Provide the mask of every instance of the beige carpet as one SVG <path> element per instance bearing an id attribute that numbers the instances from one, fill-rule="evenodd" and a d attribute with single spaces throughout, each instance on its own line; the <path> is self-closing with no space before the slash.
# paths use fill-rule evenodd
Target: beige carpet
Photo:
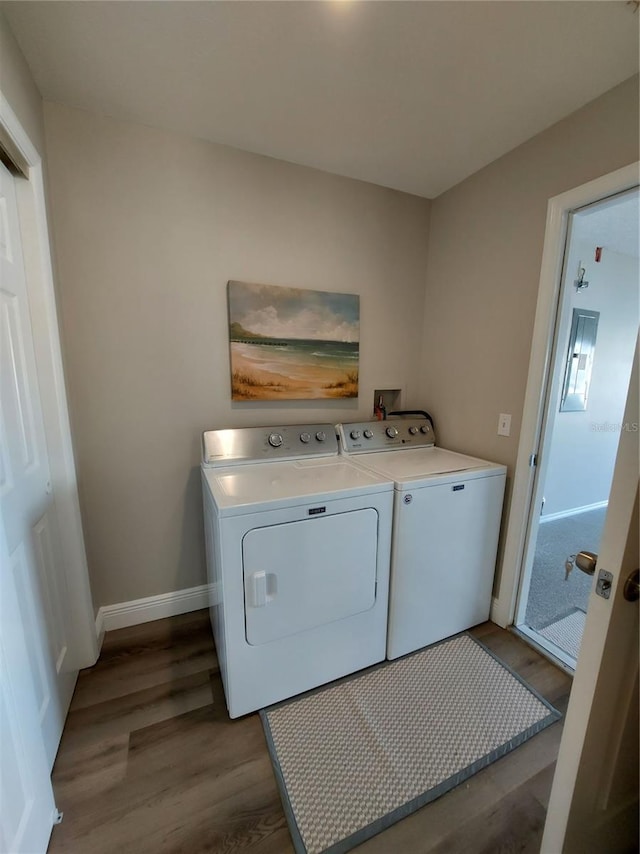
<path id="1" fill-rule="evenodd" d="M 265 732 L 296 852 L 312 854 L 345 852 L 434 799 L 528 739 L 561 715 L 472 637 L 465 633 L 393 662 L 386 663 L 261 712 Z"/>

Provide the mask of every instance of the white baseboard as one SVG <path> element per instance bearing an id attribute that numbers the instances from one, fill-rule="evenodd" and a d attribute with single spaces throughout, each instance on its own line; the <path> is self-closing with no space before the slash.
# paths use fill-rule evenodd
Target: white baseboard
<path id="1" fill-rule="evenodd" d="M 195 587 L 130 601 L 101 607 L 96 617 L 96 634 L 100 646 L 105 632 L 148 622 L 197 610 L 208 608 L 215 595 L 215 585 L 201 585 Z"/>
<path id="2" fill-rule="evenodd" d="M 605 508 L 608 506 L 608 500 L 599 502 L 566 510 L 540 516 L 539 521 L 541 523 L 558 520 L 559 519 L 564 518 L 598 509 Z"/>

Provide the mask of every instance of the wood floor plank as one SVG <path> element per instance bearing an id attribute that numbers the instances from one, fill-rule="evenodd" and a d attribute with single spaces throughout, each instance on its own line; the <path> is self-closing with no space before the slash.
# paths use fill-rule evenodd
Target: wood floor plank
<path id="1" fill-rule="evenodd" d="M 256 714 L 233 721 L 228 718 L 206 610 L 108 633 L 97 665 L 81 674 L 54 769 L 53 782 L 59 808 L 65 811 L 64 823 L 54 828 L 49 854 L 239 854 L 294 854 L 259 718 Z M 426 807 L 358 847 L 365 854 L 455 854 L 538 850 L 562 725 L 558 722 Z M 572 680 L 512 634 L 486 622 L 472 633 L 558 708 L 566 706 Z"/>
<path id="2" fill-rule="evenodd" d="M 180 677 L 153 687 L 134 691 L 109 701 L 105 701 L 69 712 L 60 747 L 71 750 L 117 734 L 131 731 L 212 703 L 210 672 L 204 671 L 184 677 Z"/>
<path id="3" fill-rule="evenodd" d="M 127 771 L 130 733 L 126 732 L 79 747 L 75 750 L 67 749 L 61 750 L 57 758 L 53 778 L 58 809 L 64 810 L 68 805 L 72 806 L 82 801 L 87 794 L 92 798 L 123 780 Z"/>
<path id="4" fill-rule="evenodd" d="M 156 852 L 177 851 L 192 844 L 195 836 L 199 838 L 198 846 L 190 850 L 207 850 L 206 844 L 216 851 L 220 840 L 237 838 L 236 849 L 246 848 L 252 835 L 261 836 L 269 833 L 281 811 L 275 784 L 268 774 L 270 761 L 265 755 L 235 767 L 227 774 L 214 776 L 209 772 L 192 775 L 180 786 L 168 784 L 166 779 L 154 782 L 147 780 L 143 790 L 126 782 L 121 786 L 117 807 L 109 797 L 103 794 L 103 811 L 96 804 L 92 814 L 85 816 L 83 821 L 64 827 L 64 822 L 59 828 L 62 833 L 53 836 L 50 852 L 82 851 L 88 854 L 111 854 L 115 851 Z"/>
<path id="5" fill-rule="evenodd" d="M 104 639 L 99 660 L 90 671 L 107 665 L 113 657 L 119 654 L 130 655 L 138 648 L 159 645 L 163 645 L 168 639 L 178 643 L 186 636 L 191 636 L 198 633 L 209 633 L 209 615 L 207 610 L 201 610 L 168 618 L 140 624 L 106 633 Z"/>
<path id="6" fill-rule="evenodd" d="M 546 812 L 538 800 L 524 786 L 490 806 L 486 811 L 470 820 L 459 822 L 446 839 L 429 851 L 433 854 L 507 854 L 507 852 L 521 852 L 521 854 L 539 854 Z"/>
<path id="7" fill-rule="evenodd" d="M 207 621 L 202 618 L 186 621 L 183 616 L 172 630 L 166 626 L 153 633 L 154 622 L 135 627 L 138 631 L 134 634 L 131 629 L 122 630 L 124 636 L 113 640 L 109 638 L 110 633 L 119 636 L 119 632 L 107 633 L 99 661 L 93 667 L 81 672 L 72 701 L 71 711 L 124 696 L 131 692 L 131 686 L 135 684 L 137 691 L 164 684 L 182 676 L 189 676 L 206 670 L 213 671 L 219 669 Z"/>
<path id="8" fill-rule="evenodd" d="M 263 730 L 256 715 L 238 722 L 241 726 L 216 722 L 210 705 L 197 710 L 129 733 L 125 775 L 122 783 L 100 799 L 94 797 L 90 785 L 85 786 L 84 794 L 76 799 L 91 799 L 95 804 L 83 804 L 78 816 L 78 825 L 89 825 L 96 820 L 105 821 L 118 818 L 140 805 L 144 806 L 151 798 L 173 787 L 183 792 L 193 785 L 209 784 L 213 787 L 223 784 L 228 787 L 232 786 L 236 769 L 258 758 L 262 759 L 269 779 L 273 777 L 267 759 Z M 59 760 L 55 768 L 54 785 L 58 774 Z M 230 736 L 224 732 L 233 726 Z M 99 817 L 95 813 L 94 805 L 99 811 Z"/>
<path id="9" fill-rule="evenodd" d="M 552 784 L 556 766 L 555 761 L 548 765 L 533 777 L 529 780 L 529 789 L 531 793 L 541 804 L 546 811 L 548 808 Z"/>

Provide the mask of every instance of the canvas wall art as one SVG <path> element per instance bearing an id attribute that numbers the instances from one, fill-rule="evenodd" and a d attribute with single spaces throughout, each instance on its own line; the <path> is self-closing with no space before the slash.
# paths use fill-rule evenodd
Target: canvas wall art
<path id="1" fill-rule="evenodd" d="M 228 285 L 229 325 L 232 400 L 263 400 L 353 398 L 358 396 L 359 344 L 359 296 L 355 295 L 231 281 Z"/>

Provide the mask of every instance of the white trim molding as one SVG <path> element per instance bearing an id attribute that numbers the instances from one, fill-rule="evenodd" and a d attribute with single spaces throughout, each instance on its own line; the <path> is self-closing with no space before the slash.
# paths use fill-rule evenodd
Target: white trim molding
<path id="1" fill-rule="evenodd" d="M 608 506 L 608 499 L 600 502 L 568 509 L 540 516 L 539 520 L 540 524 L 561 519 L 570 517 L 588 512 L 594 510 L 605 508 Z"/>
<path id="2" fill-rule="evenodd" d="M 501 566 L 500 587 L 491 612 L 491 619 L 504 628 L 512 624 L 514 617 L 534 483 L 535 468 L 530 465 L 530 459 L 538 454 L 543 424 L 546 385 L 553 348 L 553 341 L 560 288 L 565 244 L 570 213 L 579 208 L 633 188 L 639 185 L 640 162 L 636 162 L 550 199 L 548 205 L 538 296 L 522 421 L 510 509 L 507 524 L 504 554 Z"/>
<path id="3" fill-rule="evenodd" d="M 98 612 L 95 622 L 96 636 L 101 644 L 105 632 L 140 624 L 164 618 L 207 608 L 217 601 L 217 589 L 215 585 L 204 584 L 199 586 L 101 607 Z"/>

